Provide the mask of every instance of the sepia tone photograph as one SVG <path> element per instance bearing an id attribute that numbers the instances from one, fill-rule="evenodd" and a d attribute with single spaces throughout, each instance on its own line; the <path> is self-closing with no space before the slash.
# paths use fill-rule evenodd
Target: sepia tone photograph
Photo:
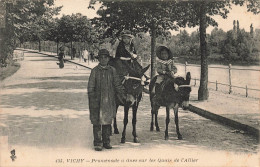
<path id="1" fill-rule="evenodd" d="M 260 66 L 260 0 L 254 0 L 0 0 L 0 167 L 107 167 L 111 166 L 125 167 L 260 167 L 259 139 L 260 121 Z"/>

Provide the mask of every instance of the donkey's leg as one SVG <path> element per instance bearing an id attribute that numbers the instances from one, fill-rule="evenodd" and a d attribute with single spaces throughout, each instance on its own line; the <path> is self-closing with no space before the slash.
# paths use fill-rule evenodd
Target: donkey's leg
<path id="1" fill-rule="evenodd" d="M 156 131 L 158 131 L 159 133 L 160 130 L 158 122 L 158 111 L 160 107 L 158 106 L 156 106 L 155 115 L 155 121 Z"/>
<path id="2" fill-rule="evenodd" d="M 152 100 L 151 103 L 151 113 L 152 117 L 151 120 L 150 131 L 153 131 L 154 129 L 154 121 L 153 123 L 154 119 L 154 116 L 156 112 L 156 107 L 154 102 Z"/>
<path id="3" fill-rule="evenodd" d="M 160 107 L 160 106 L 157 105 L 153 102 L 151 102 L 152 110 L 151 109 L 152 119 L 150 129 L 150 131 L 153 131 L 154 126 L 153 128 L 154 123 L 153 121 L 154 115 L 155 117 L 155 121 L 156 131 L 160 131 L 160 128 L 159 128 L 157 116 L 158 116 L 158 111 Z"/>
<path id="4" fill-rule="evenodd" d="M 119 131 L 117 125 L 116 116 L 114 119 L 114 125 L 113 123 L 114 128 L 114 132 L 115 134 L 119 134 Z"/>
<path id="5" fill-rule="evenodd" d="M 113 123 L 114 128 L 114 132 L 115 134 L 119 134 L 118 128 L 117 125 L 116 116 L 114 119 L 114 125 Z M 119 106 L 117 104 L 116 109 L 116 114 Z"/>
<path id="6" fill-rule="evenodd" d="M 138 102 L 137 103 L 133 105 L 132 110 L 133 114 L 132 123 L 133 129 L 132 134 L 134 137 L 134 143 L 139 143 L 139 140 L 137 136 L 136 129 L 137 116 Z"/>
<path id="7" fill-rule="evenodd" d="M 178 103 L 174 108 L 175 122 L 176 126 L 176 130 L 178 137 L 179 140 L 182 140 L 182 136 L 179 131 L 179 127 L 178 114 L 178 107 L 179 109 Z"/>
<path id="8" fill-rule="evenodd" d="M 126 129 L 126 127 L 128 123 L 128 115 L 129 107 L 128 106 L 124 106 L 124 126 L 122 134 L 121 143 L 125 143 Z"/>
<path id="9" fill-rule="evenodd" d="M 170 109 L 167 105 L 166 110 L 166 123 L 165 136 L 165 140 L 168 140 L 169 139 L 168 132 L 168 125 L 170 121 Z"/>
<path id="10" fill-rule="evenodd" d="M 151 110 L 151 115 L 152 117 L 151 118 L 150 131 L 153 131 L 154 127 L 153 117 L 154 119 L 153 107 Z"/>

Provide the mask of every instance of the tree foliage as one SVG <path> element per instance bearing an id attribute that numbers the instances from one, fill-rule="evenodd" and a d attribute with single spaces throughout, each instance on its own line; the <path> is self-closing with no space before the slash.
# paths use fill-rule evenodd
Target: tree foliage
<path id="1" fill-rule="evenodd" d="M 119 36 L 120 32 L 125 29 L 131 30 L 135 34 L 139 32 L 149 33 L 151 37 L 151 76 L 155 76 L 155 52 L 156 38 L 160 35 L 167 35 L 167 30 L 177 29 L 176 20 L 181 19 L 184 12 L 176 5 L 176 1 L 121 1 L 98 1 L 102 3 L 102 4 L 97 13 L 100 17 L 93 19 L 93 24 L 94 24 L 103 31 L 101 38 L 108 37 L 112 37 L 113 39 Z M 93 4 L 97 1 L 90 3 L 90 7 L 93 7 Z"/>
<path id="2" fill-rule="evenodd" d="M 6 60 L 8 59 L 12 59 L 12 54 L 14 49 L 16 45 L 15 43 L 17 38 L 21 43 L 30 40 L 40 40 L 44 38 L 44 30 L 46 26 L 46 22 L 54 15 L 58 13 L 61 7 L 53 7 L 54 3 L 54 0 L 43 0 L 33 1 L 29 0 L 17 1 L 7 1 L 0 1 L 6 7 L 5 20 L 6 27 L 1 30 L 1 35 L 3 39 L 1 45 L 1 59 L 2 63 L 7 63 Z"/>

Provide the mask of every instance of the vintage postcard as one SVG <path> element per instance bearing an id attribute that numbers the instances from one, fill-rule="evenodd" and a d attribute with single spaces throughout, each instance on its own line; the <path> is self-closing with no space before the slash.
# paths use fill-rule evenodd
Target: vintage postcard
<path id="1" fill-rule="evenodd" d="M 91 167 L 106 167 L 110 166 L 125 167 L 131 166 L 150 167 L 202 166 L 241 167 L 259 167 L 259 134 L 260 124 L 259 101 L 260 82 L 259 78 L 260 30 L 259 0 L 247 1 L 161 1 L 149 0 L 145 1 L 131 0 L 127 1 L 57 0 L 0 0 L 0 112 L 0 167 L 55 167 L 74 166 Z"/>

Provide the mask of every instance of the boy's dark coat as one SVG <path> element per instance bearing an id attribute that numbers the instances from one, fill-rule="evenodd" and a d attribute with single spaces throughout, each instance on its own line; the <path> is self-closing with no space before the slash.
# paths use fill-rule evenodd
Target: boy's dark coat
<path id="1" fill-rule="evenodd" d="M 124 92 L 124 88 L 122 84 L 120 82 L 115 70 L 112 66 L 108 66 L 104 68 L 99 65 L 92 69 L 89 80 L 88 87 L 89 106 L 90 112 L 90 117 L 91 123 L 95 125 L 99 124 L 103 125 L 112 124 L 112 120 L 116 115 L 116 93 L 120 94 L 121 96 Z"/>

